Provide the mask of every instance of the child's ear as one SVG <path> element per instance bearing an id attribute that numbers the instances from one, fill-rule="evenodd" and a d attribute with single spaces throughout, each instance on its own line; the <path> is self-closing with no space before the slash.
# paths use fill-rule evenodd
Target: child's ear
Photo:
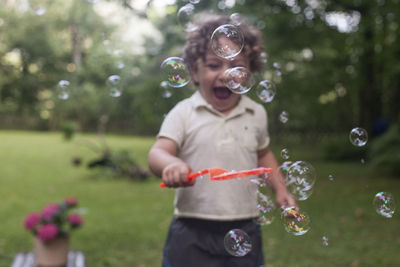
<path id="1" fill-rule="evenodd" d="M 197 85 L 199 84 L 199 82 L 197 70 L 197 66 L 193 66 L 191 69 L 191 76 L 194 84 Z"/>

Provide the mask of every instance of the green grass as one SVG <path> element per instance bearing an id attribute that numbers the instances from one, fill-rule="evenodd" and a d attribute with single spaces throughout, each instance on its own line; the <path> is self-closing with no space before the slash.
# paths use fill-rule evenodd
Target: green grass
<path id="1" fill-rule="evenodd" d="M 71 243 L 72 250 L 81 250 L 85 253 L 87 265 L 93 267 L 160 266 L 163 245 L 172 214 L 173 191 L 158 188 L 159 181 L 155 177 L 143 182 L 135 182 L 124 179 L 117 179 L 110 177 L 108 172 L 88 170 L 85 166 L 87 162 L 99 155 L 81 143 L 98 140 L 95 135 L 78 135 L 70 142 L 64 141 L 60 133 L 48 133 L 0 131 L 0 194 L 1 198 L 0 213 L 1 222 L 0 239 L 0 266 L 10 266 L 16 252 L 32 250 L 33 237 L 23 227 L 22 222 L 27 213 L 40 210 L 46 203 L 61 201 L 64 197 L 73 195 L 79 199 L 80 207 L 86 207 L 89 211 L 84 215 L 85 225 L 72 234 Z M 267 266 L 400 266 L 400 218 L 398 209 L 391 220 L 376 214 L 372 205 L 372 199 L 378 191 L 390 191 L 399 203 L 400 199 L 400 179 L 377 175 L 369 169 L 368 163 L 362 164 L 358 162 L 341 164 L 321 161 L 318 153 L 311 152 L 316 149 L 305 146 L 295 148 L 288 147 L 294 160 L 309 160 L 317 170 L 318 178 L 313 195 L 307 200 L 299 203 L 301 208 L 310 215 L 312 222 L 312 229 L 304 236 L 293 236 L 285 232 L 278 216 L 271 225 L 263 227 L 264 249 Z M 144 138 L 120 136 L 106 136 L 106 142 L 112 148 L 124 148 L 133 152 L 137 161 L 145 168 L 147 153 L 155 138 Z M 83 158 L 83 165 L 77 168 L 71 164 L 71 159 L 77 156 Z M 322 246 L 322 238 L 325 234 L 329 240 L 329 247 Z M 334 176 L 333 182 L 328 179 L 329 173 Z M 282 147 L 277 145 L 274 150 L 278 152 Z"/>

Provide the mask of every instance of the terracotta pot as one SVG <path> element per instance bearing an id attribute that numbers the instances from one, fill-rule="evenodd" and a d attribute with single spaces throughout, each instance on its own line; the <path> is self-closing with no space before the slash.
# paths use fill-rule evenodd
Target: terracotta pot
<path id="1" fill-rule="evenodd" d="M 34 243 L 35 267 L 63 267 L 67 265 L 69 248 L 69 241 L 68 237 L 59 237 L 55 239 L 48 242 L 42 242 L 39 238 L 35 238 Z"/>

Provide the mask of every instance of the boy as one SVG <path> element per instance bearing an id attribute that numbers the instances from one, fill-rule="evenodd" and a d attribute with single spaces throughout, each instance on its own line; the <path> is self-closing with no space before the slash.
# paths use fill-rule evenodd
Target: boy
<path id="1" fill-rule="evenodd" d="M 209 15 L 201 17 L 201 22 L 197 30 L 188 34 L 187 42 L 184 52 L 185 60 L 190 67 L 193 83 L 200 88 L 191 97 L 180 102 L 169 112 L 162 125 L 156 142 L 149 151 L 148 160 L 150 169 L 161 178 L 167 186 L 176 188 L 174 217 L 171 224 L 164 250 L 163 267 L 230 267 L 235 266 L 258 267 L 263 265 L 260 226 L 252 221 L 258 216 L 256 187 L 250 186 L 248 180 L 244 178 L 221 181 L 211 181 L 207 178 L 190 181 L 186 178 L 189 173 L 209 168 L 217 167 L 229 170 L 240 170 L 267 167 L 277 170 L 278 164 L 273 154 L 269 149 L 269 137 L 267 131 L 267 116 L 263 107 L 246 96 L 232 93 L 224 84 L 224 71 L 229 68 L 240 66 L 248 69 L 252 72 L 260 71 L 262 65 L 260 57 L 262 50 L 262 43 L 259 31 L 243 23 L 239 27 L 244 34 L 245 44 L 242 52 L 232 59 L 225 59 L 214 54 L 210 47 L 210 37 L 215 29 L 224 24 L 232 24 L 231 20 L 224 16 Z M 240 228 L 248 234 L 252 241 L 252 250 L 243 257 L 233 257 L 224 250 L 224 235 L 233 228 Z M 291 206 L 296 205 L 294 198 L 288 193 L 280 175 L 275 173 L 269 180 L 276 195 L 276 201 L 279 206 Z"/>

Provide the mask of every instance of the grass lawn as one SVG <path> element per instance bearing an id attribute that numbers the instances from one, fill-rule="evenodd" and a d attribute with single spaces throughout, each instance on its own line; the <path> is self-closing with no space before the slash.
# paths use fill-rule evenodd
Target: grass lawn
<path id="1" fill-rule="evenodd" d="M 159 188 L 157 179 L 153 177 L 143 182 L 135 182 L 124 179 L 112 178 L 107 171 L 91 170 L 86 168 L 87 162 L 99 156 L 86 146 L 81 144 L 97 140 L 96 136 L 79 134 L 70 142 L 64 141 L 60 133 L 49 133 L 6 131 L 0 131 L 0 194 L 1 198 L 0 213 L 1 222 L 0 239 L 0 267 L 10 266 L 16 252 L 33 250 L 33 236 L 23 229 L 22 221 L 29 212 L 38 211 L 48 202 L 57 202 L 68 196 L 77 196 L 81 207 L 87 208 L 87 212 L 84 216 L 85 225 L 72 234 L 71 245 L 72 250 L 81 250 L 85 253 L 87 265 L 93 267 L 160 266 L 163 245 L 172 214 L 173 190 Z M 278 216 L 271 225 L 263 227 L 264 249 L 267 266 L 400 266 L 400 210 L 396 211 L 392 219 L 388 219 L 376 214 L 372 204 L 373 196 L 380 191 L 390 191 L 400 204 L 400 179 L 373 174 L 367 163 L 336 163 L 320 161 L 317 153 L 313 153 L 314 148 L 307 147 L 303 149 L 290 147 L 291 159 L 310 161 L 317 170 L 318 178 L 313 195 L 308 200 L 300 202 L 300 207 L 310 215 L 312 222 L 312 229 L 304 236 L 293 236 L 285 232 Z M 148 150 L 155 139 L 123 136 L 106 136 L 106 142 L 112 148 L 125 148 L 133 152 L 138 163 L 147 168 L 146 159 Z M 72 166 L 71 159 L 76 156 L 80 157 L 84 160 L 80 167 Z M 322 245 L 322 236 L 328 237 L 329 246 Z M 328 178 L 330 174 L 334 176 L 333 182 Z"/>

